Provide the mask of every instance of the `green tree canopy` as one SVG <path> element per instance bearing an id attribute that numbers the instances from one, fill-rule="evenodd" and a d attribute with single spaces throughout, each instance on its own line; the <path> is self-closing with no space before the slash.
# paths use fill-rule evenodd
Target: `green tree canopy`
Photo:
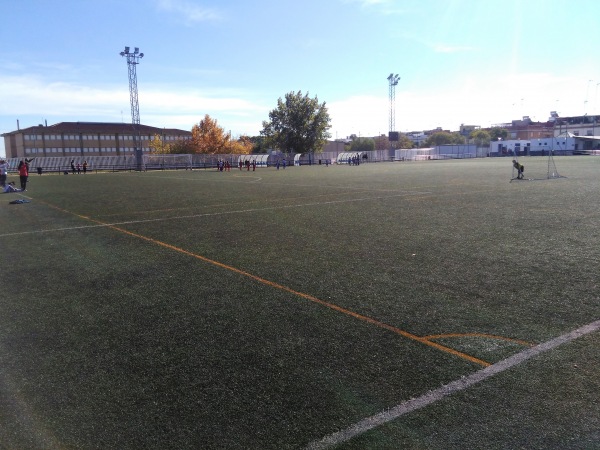
<path id="1" fill-rule="evenodd" d="M 263 128 L 261 134 L 269 145 L 285 152 L 302 153 L 319 152 L 331 136 L 328 131 L 331 127 L 330 118 L 325 103 L 320 104 L 317 97 L 310 99 L 307 92 L 305 96 L 299 90 L 297 93 L 291 92 L 285 95 L 285 100 L 278 98 L 277 107 L 269 113 L 269 121 L 263 121 Z"/>
<path id="2" fill-rule="evenodd" d="M 463 136 L 458 133 L 452 133 L 444 131 L 440 131 L 435 133 L 428 137 L 424 143 L 425 146 L 430 147 L 438 146 L 443 145 L 453 145 L 464 144 L 465 141 Z"/>
<path id="3" fill-rule="evenodd" d="M 375 141 L 371 138 L 360 137 L 352 141 L 350 146 L 349 151 L 354 152 L 373 151 L 375 147 Z"/>
<path id="4" fill-rule="evenodd" d="M 475 144 L 479 147 L 489 146 L 490 140 L 491 140 L 491 136 L 489 132 L 484 130 L 474 130 L 470 135 L 470 139 L 474 140 Z"/>
<path id="5" fill-rule="evenodd" d="M 399 140 L 397 144 L 397 148 L 406 149 L 410 149 L 415 147 L 415 145 L 412 140 L 402 133 L 400 133 Z"/>
<path id="6" fill-rule="evenodd" d="M 490 136 L 492 141 L 497 141 L 499 137 L 500 138 L 505 141 L 508 136 L 508 130 L 498 127 L 493 127 L 489 130 Z"/>

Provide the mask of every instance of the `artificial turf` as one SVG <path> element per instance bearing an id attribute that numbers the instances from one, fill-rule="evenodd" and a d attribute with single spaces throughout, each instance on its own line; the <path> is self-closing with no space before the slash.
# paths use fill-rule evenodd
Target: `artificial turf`
<path id="1" fill-rule="evenodd" d="M 5 268 L 0 308 L 0 443 L 12 448 L 299 448 L 371 415 L 481 369 L 481 364 L 410 337 L 434 336 L 430 340 L 490 364 L 599 318 L 597 265 L 599 260 L 598 204 L 600 159 L 589 157 L 555 157 L 562 179 L 512 183 L 509 159 L 378 163 L 355 166 L 268 168 L 253 172 L 179 171 L 32 176 L 26 194 L 32 203 L 17 205 L 0 202 L 0 241 Z M 585 448 L 597 438 L 598 406 L 597 336 L 590 336 L 342 444 L 341 448 L 490 448 Z M 529 172 L 546 164 L 543 158 L 524 159 Z"/>

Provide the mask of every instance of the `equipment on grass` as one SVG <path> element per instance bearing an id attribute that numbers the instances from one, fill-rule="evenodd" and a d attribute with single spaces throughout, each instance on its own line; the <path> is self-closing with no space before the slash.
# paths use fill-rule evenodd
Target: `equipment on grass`
<path id="1" fill-rule="evenodd" d="M 515 181 L 531 181 L 561 178 L 567 178 L 559 174 L 551 150 L 548 154 L 547 159 L 542 156 L 535 156 L 527 157 L 527 164 L 523 165 L 527 172 L 528 176 L 520 178 L 518 177 L 518 173 L 515 167 L 514 161 L 521 164 L 516 154 L 513 157 L 512 176 L 510 182 Z"/>
<path id="2" fill-rule="evenodd" d="M 143 156 L 143 165 L 144 171 L 151 170 L 175 170 L 179 169 L 192 170 L 192 154 L 148 154 Z"/>

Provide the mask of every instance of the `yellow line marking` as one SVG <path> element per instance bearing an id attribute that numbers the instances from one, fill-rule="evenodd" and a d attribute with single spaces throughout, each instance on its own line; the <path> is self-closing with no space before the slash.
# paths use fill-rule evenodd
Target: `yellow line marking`
<path id="1" fill-rule="evenodd" d="M 191 252 L 176 246 L 114 226 L 109 227 L 121 232 L 192 257 L 216 266 L 247 277 L 261 283 L 269 286 L 292 294 L 363 321 L 393 332 L 407 338 L 424 344 L 454 355 L 483 366 L 488 367 L 490 363 L 450 348 L 431 341 L 395 327 L 339 306 L 335 304 L 322 300 L 309 294 L 303 293 L 283 285 L 260 277 L 245 271 Z"/>
<path id="2" fill-rule="evenodd" d="M 176 246 L 112 225 L 109 225 L 89 217 L 74 213 L 49 204 L 53 208 L 95 223 L 108 226 L 107 227 L 128 235 L 174 251 L 197 259 L 207 263 L 230 271 L 249 278 L 263 284 L 292 294 L 321 305 L 333 310 L 395 333 L 409 339 L 434 348 L 443 352 L 451 354 L 484 367 L 489 367 L 491 363 L 437 343 L 431 341 L 426 337 L 421 337 L 372 318 L 320 299 L 309 294 L 303 293 L 275 282 L 260 277 L 234 267 L 191 252 Z"/>

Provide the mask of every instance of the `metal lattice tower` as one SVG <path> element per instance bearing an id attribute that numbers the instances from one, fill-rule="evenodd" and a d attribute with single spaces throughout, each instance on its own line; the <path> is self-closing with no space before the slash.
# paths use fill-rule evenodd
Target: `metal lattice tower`
<path id="1" fill-rule="evenodd" d="M 395 87 L 400 79 L 400 75 L 391 73 L 387 78 L 389 82 L 389 89 L 390 107 L 389 130 L 390 133 L 395 131 Z"/>
<path id="2" fill-rule="evenodd" d="M 129 80 L 130 99 L 134 145 L 134 151 L 138 170 L 141 170 L 142 164 L 142 152 L 140 135 L 139 130 L 140 121 L 138 95 L 137 80 L 136 66 L 141 58 L 143 58 L 144 54 L 139 52 L 139 48 L 135 47 L 133 52 L 130 52 L 130 47 L 125 47 L 124 51 L 120 53 L 121 56 L 125 56 L 127 60 Z"/>

